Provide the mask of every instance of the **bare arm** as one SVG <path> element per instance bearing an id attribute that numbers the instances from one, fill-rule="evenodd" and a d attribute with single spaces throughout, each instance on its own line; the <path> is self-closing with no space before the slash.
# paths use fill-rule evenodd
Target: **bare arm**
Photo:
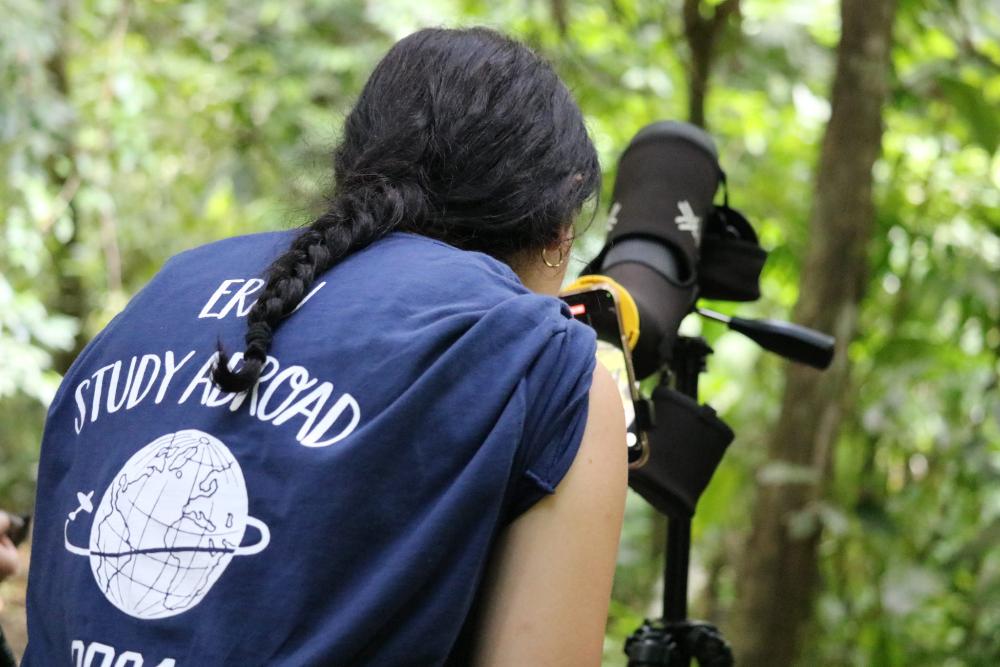
<path id="1" fill-rule="evenodd" d="M 546 497 L 513 522 L 501 537 L 487 575 L 473 664 L 477 667 L 523 667 L 527 665 L 583 667 L 600 665 L 606 619 L 623 517 L 627 477 L 626 429 L 618 388 L 607 370 L 597 363 L 589 398 L 588 419 L 576 459 L 552 496 Z"/>

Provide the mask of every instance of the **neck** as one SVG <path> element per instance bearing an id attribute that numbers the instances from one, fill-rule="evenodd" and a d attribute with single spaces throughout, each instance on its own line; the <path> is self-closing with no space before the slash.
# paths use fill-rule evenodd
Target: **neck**
<path id="1" fill-rule="evenodd" d="M 526 288 L 536 293 L 557 296 L 561 287 L 566 271 L 565 265 L 554 268 L 549 267 L 542 263 L 538 252 L 527 251 L 509 264 Z"/>

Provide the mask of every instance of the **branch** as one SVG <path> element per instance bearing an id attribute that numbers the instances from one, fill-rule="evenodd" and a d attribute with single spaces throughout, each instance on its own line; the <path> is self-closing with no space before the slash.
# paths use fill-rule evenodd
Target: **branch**
<path id="1" fill-rule="evenodd" d="M 49 215 L 39 221 L 39 228 L 42 234 L 47 234 L 55 223 L 69 207 L 78 190 L 81 183 L 80 178 L 74 172 L 63 184 L 56 198 L 57 206 L 53 208 Z"/>
<path id="2" fill-rule="evenodd" d="M 561 37 L 566 37 L 568 30 L 568 19 L 567 0 L 551 0 L 551 7 L 553 18 L 556 24 L 558 32 Z"/>
<path id="3" fill-rule="evenodd" d="M 739 0 L 725 0 L 713 8 L 711 16 L 704 18 L 701 12 L 701 0 L 684 0 L 683 10 L 684 26 L 684 34 L 691 53 L 691 64 L 689 80 L 689 103 L 688 116 L 691 123 L 705 127 L 705 100 L 707 95 L 711 68 L 715 58 L 715 42 L 730 17 L 739 14 Z"/>

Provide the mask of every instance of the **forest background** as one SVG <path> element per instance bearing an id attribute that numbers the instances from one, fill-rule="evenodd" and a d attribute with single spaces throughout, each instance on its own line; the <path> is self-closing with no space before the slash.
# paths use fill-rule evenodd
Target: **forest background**
<path id="1" fill-rule="evenodd" d="M 329 182 L 329 155 L 345 113 L 377 60 L 395 40 L 422 26 L 485 24 L 519 37 L 550 59 L 578 98 L 603 161 L 607 203 L 618 156 L 637 129 L 658 119 L 691 120 L 707 127 L 719 145 L 733 203 L 752 220 L 770 256 L 762 278 L 763 299 L 752 305 L 711 304 L 726 313 L 793 319 L 839 336 L 837 361 L 825 374 L 787 364 L 715 325 L 686 320 L 684 330 L 705 335 L 716 349 L 701 393 L 736 430 L 736 439 L 700 504 L 694 526 L 692 613 L 720 625 L 744 665 L 994 665 L 1000 662 L 1000 219 L 1000 9 L 992 0 L 539 0 L 370 0 L 0 1 L 0 475 L 0 508 L 30 512 L 39 442 L 47 405 L 70 361 L 172 254 L 221 237 L 303 224 Z M 665 524 L 639 498 L 630 496 L 607 632 L 605 665 L 624 665 L 622 641 L 647 616 L 657 615 Z M 0 584 L 0 622 L 19 651 L 24 641 L 24 576 Z M 602 243 L 606 211 L 602 207 L 573 259 L 577 271 Z"/>

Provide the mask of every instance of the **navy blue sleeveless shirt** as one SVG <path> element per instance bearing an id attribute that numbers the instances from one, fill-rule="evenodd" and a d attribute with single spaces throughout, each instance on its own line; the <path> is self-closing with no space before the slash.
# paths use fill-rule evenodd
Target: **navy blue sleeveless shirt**
<path id="1" fill-rule="evenodd" d="M 294 231 L 236 237 L 176 255 L 84 351 L 65 377 L 48 414 L 41 452 L 28 599 L 29 643 L 23 665 L 97 667 L 248 665 L 462 665 L 471 610 L 498 531 L 555 488 L 573 462 L 585 426 L 596 339 L 558 299 L 531 293 L 505 263 L 414 234 L 396 232 L 349 257 L 319 278 L 301 305 L 277 330 L 261 380 L 249 393 L 222 393 L 209 379 L 218 340 L 230 351 L 241 350 L 248 312 L 261 288 L 263 270 L 292 241 Z"/>

